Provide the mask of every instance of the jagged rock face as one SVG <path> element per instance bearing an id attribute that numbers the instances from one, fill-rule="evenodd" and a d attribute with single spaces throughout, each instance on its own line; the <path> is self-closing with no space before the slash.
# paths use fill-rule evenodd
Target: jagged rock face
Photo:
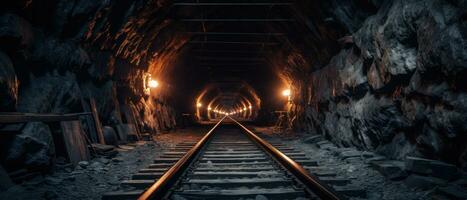
<path id="1" fill-rule="evenodd" d="M 15 109 L 16 103 L 18 96 L 18 84 L 16 75 L 10 59 L 7 55 L 0 51 L 0 111 L 10 111 Z"/>
<path id="2" fill-rule="evenodd" d="M 466 140 L 467 120 L 466 92 L 467 40 L 465 16 L 466 5 L 465 1 L 412 1 L 386 1 L 382 3 L 376 15 L 370 16 L 353 35 L 354 44 L 343 48 L 325 67 L 313 72 L 305 81 L 310 94 L 306 94 L 297 89 L 303 99 L 309 99 L 304 102 L 296 101 L 297 105 L 293 111 L 297 116 L 296 127 L 327 136 L 333 141 L 343 146 L 356 146 L 363 149 L 375 150 L 393 158 L 403 158 L 407 155 L 421 155 L 467 166 L 465 155 L 467 144 Z"/>
<path id="3" fill-rule="evenodd" d="M 9 167 L 13 167 L 22 166 L 35 170 L 47 168 L 51 163 L 51 157 L 55 152 L 51 132 L 49 128 L 46 124 L 39 122 L 30 122 L 23 128 L 20 134 L 16 135 L 13 140 L 10 144 L 7 155 L 5 159 L 5 164 Z"/>
<path id="4" fill-rule="evenodd" d="M 81 111 L 81 104 L 80 99 L 81 93 L 75 77 L 71 74 L 62 76 L 55 74 L 57 75 L 47 75 L 35 78 L 31 78 L 29 85 L 24 85 L 23 88 L 20 92 L 20 97 L 17 110 L 20 112 L 35 113 L 72 113 Z"/>
<path id="5" fill-rule="evenodd" d="M 0 111 L 39 113 L 74 113 L 87 111 L 85 106 L 91 99 L 95 100 L 100 119 L 103 125 L 114 126 L 122 122 L 119 106 L 137 104 L 136 117 L 144 131 L 154 133 L 173 128 L 175 124 L 173 108 L 165 102 L 166 96 L 160 94 L 156 99 L 143 94 L 143 73 L 148 72 L 155 74 L 165 70 L 167 63 L 176 58 L 182 40 L 173 35 L 167 35 L 167 29 L 172 29 L 170 21 L 163 20 L 166 2 L 159 0 L 117 1 L 96 1 L 92 0 L 78 1 L 41 1 L 32 0 L 28 1 L 2 2 L 0 14 Z M 36 123 L 26 123 L 22 131 L 12 139 L 9 146 L 5 148 L 9 157 L 1 163 L 11 162 L 13 166 L 25 166 L 29 168 L 42 168 L 48 166 L 54 149 L 51 132 L 46 124 Z M 165 42 L 169 38 L 172 42 Z"/>
<path id="6" fill-rule="evenodd" d="M 3 10 L 9 11 L 0 15 L 0 55 L 1 66 L 0 71 L 1 102 L 2 110 L 26 112 L 56 112 L 60 113 L 83 112 L 82 102 L 94 97 L 99 114 L 105 124 L 112 125 L 118 123 L 118 104 L 131 102 L 136 103 L 142 98 L 149 98 L 144 96 L 142 81 L 144 72 L 160 73 L 167 63 L 176 58 L 176 53 L 183 41 L 174 35 L 167 35 L 167 29 L 171 29 L 169 20 L 156 19 L 158 15 L 162 17 L 168 4 L 161 0 L 142 0 L 129 2 L 113 1 L 88 1 L 76 2 L 64 1 L 25 1 L 5 3 Z M 152 112 L 157 106 L 142 106 L 143 113 Z M 158 103 L 165 109 L 171 106 L 162 106 L 165 96 L 161 95 Z M 149 124 L 149 131 L 157 131 L 157 124 Z M 167 116 L 162 115 L 151 115 L 156 118 Z M 167 125 L 173 127 L 173 123 Z"/>

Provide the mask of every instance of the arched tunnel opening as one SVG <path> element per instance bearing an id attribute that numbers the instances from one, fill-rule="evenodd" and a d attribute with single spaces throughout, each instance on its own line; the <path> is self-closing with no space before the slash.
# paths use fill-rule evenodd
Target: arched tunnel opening
<path id="1" fill-rule="evenodd" d="M 257 119 L 258 111 L 261 110 L 261 99 L 253 88 L 245 82 L 240 82 L 240 83 L 229 81 L 222 81 L 220 82 L 216 82 L 206 86 L 197 97 L 195 102 L 196 108 L 196 119 L 202 121 L 209 121 L 217 119 L 225 115 L 237 116 L 243 120 L 253 120 Z"/>
<path id="2" fill-rule="evenodd" d="M 104 1 L 82 0 L 17 0 L 0 2 L 0 199 L 163 199 L 314 199 L 467 199 L 467 124 L 467 87 L 466 14 L 467 2 L 463 0 L 287 0 L 122 0 Z M 280 177 L 275 173 L 280 169 L 291 177 Z"/>

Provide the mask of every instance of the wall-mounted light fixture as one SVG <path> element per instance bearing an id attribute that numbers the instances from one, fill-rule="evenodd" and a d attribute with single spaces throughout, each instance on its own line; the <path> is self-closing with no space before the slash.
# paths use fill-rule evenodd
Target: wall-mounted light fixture
<path id="1" fill-rule="evenodd" d="M 291 90 L 290 89 L 286 89 L 282 91 L 282 95 L 286 97 L 290 97 L 291 95 Z"/>
<path id="2" fill-rule="evenodd" d="M 150 95 L 151 89 L 153 89 L 159 87 L 159 83 L 158 81 L 153 79 L 151 74 L 149 73 L 144 73 L 143 76 L 143 88 L 144 92 L 146 95 Z"/>
<path id="3" fill-rule="evenodd" d="M 202 107 L 202 103 L 198 102 L 196 105 L 196 107 L 201 108 Z"/>
<path id="4" fill-rule="evenodd" d="M 153 79 L 149 80 L 148 85 L 150 88 L 156 88 L 160 85 L 159 84 L 156 80 L 151 80 Z"/>
<path id="5" fill-rule="evenodd" d="M 282 91 L 282 95 L 285 97 L 287 97 L 288 104 L 289 103 L 291 103 L 291 98 L 292 94 L 291 96 L 291 90 L 290 89 L 286 89 Z"/>

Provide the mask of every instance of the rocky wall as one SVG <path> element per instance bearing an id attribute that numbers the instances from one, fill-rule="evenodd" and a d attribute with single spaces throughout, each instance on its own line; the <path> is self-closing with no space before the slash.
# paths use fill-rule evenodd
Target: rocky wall
<path id="1" fill-rule="evenodd" d="M 467 86 L 466 75 L 467 69 L 467 28 L 466 17 L 467 1 L 426 0 L 397 0 L 381 2 L 377 13 L 367 18 L 342 44 L 342 50 L 325 66 L 313 71 L 293 88 L 295 93 L 294 104 L 290 111 L 295 128 L 314 134 L 322 134 L 340 146 L 355 146 L 361 149 L 376 151 L 394 159 L 404 159 L 408 154 L 443 160 L 467 167 L 467 161 Z"/>
<path id="2" fill-rule="evenodd" d="M 99 116 L 104 126 L 114 126 L 121 122 L 119 108 L 123 104 L 137 106 L 136 120 L 141 123 L 144 132 L 156 133 L 173 128 L 175 124 L 174 117 L 175 113 L 171 105 L 166 103 L 164 94 L 156 98 L 143 94 L 143 73 L 156 69 L 149 69 L 150 63 L 167 54 L 174 56 L 173 50 L 168 52 L 158 52 L 173 44 L 160 44 L 156 47 L 151 45 L 164 38 L 154 37 L 169 25 L 168 21 L 152 20 L 159 15 L 163 16 L 164 1 L 154 0 L 126 1 L 95 1 L 91 0 L 77 1 L 45 1 L 28 1 L 0 2 L 0 112 L 65 113 L 86 112 L 85 104 L 91 99 L 95 99 Z M 54 146 L 50 140 L 52 133 L 44 123 L 26 123 L 19 131 L 1 150 L 0 158 L 2 162 L 30 168 L 42 168 L 49 165 L 54 153 Z M 0 125 L 0 130 L 6 126 Z"/>

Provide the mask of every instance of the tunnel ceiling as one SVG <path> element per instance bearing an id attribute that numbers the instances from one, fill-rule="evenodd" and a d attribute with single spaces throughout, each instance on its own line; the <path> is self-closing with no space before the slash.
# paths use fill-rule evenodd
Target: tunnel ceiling
<path id="1" fill-rule="evenodd" d="M 270 94 L 277 94 L 278 89 L 292 83 L 286 73 L 302 73 L 306 76 L 311 70 L 327 63 L 329 58 L 340 48 L 337 39 L 343 36 L 349 28 L 337 21 L 329 11 L 336 4 L 332 2 L 290 1 L 265 1 L 261 0 L 253 1 L 174 1 L 169 10 L 167 16 L 179 26 L 183 27 L 181 34 L 186 35 L 190 38 L 183 47 L 184 68 L 189 66 L 195 68 L 199 78 L 203 80 L 204 89 L 210 85 L 215 85 L 225 103 L 232 107 L 237 104 L 241 96 L 247 96 L 241 89 L 243 85 L 254 86 L 254 89 L 249 91 L 259 92 L 259 96 L 273 96 Z M 361 8 L 371 10 L 371 3 L 363 1 L 355 1 L 359 4 L 364 4 Z M 349 2 L 344 13 L 352 9 L 353 2 Z M 310 68 L 305 70 L 295 68 L 303 68 L 303 65 Z M 304 50 L 306 46 L 311 48 Z M 257 101 L 250 98 L 252 102 Z"/>
<path id="2" fill-rule="evenodd" d="M 13 10 L 22 17 L 31 22 L 32 28 L 41 27 L 41 33 L 33 36 L 47 38 L 51 35 L 59 39 L 44 39 L 45 44 L 25 44 L 33 47 L 34 60 L 44 60 L 50 68 L 64 68 L 68 66 L 82 76 L 99 81 L 110 79 L 120 82 L 119 86 L 137 95 L 142 94 L 141 77 L 147 71 L 162 83 L 157 96 L 172 100 L 183 112 L 193 108 L 195 99 L 207 88 L 213 84 L 226 103 L 234 105 L 242 98 L 250 98 L 251 103 L 257 101 L 247 94 L 254 90 L 255 96 L 263 100 L 262 105 L 271 106 L 277 99 L 272 98 L 283 87 L 294 84 L 292 77 L 304 77 L 328 63 L 330 58 L 337 53 L 340 48 L 339 39 L 356 29 L 365 18 L 375 12 L 380 3 L 366 0 L 340 1 L 317 1 L 299 0 L 293 1 L 259 0 L 226 1 L 178 0 L 140 0 L 136 1 L 82 1 L 71 3 L 64 1 L 25 1 L 5 2 L 3 8 L 9 11 Z M 79 41 L 88 54 L 78 51 L 71 51 L 76 47 L 58 48 L 60 43 L 68 39 Z M 59 57 L 70 57 L 73 63 L 64 63 Z M 35 48 L 36 45 L 47 49 Z"/>
<path id="3" fill-rule="evenodd" d="M 219 97 L 217 102 L 231 108 L 240 103 L 242 97 L 251 98 L 251 102 L 256 100 L 247 93 L 253 90 L 244 90 L 251 85 L 258 87 L 268 87 L 271 83 L 267 81 L 267 77 L 274 79 L 276 75 L 271 68 L 266 55 L 270 54 L 278 48 L 282 48 L 277 37 L 287 37 L 284 28 L 296 22 L 292 17 L 292 3 L 287 2 L 261 1 L 242 1 L 215 3 L 211 1 L 175 1 L 170 12 L 170 17 L 189 29 L 185 32 L 191 36 L 185 47 L 188 55 L 186 59 L 190 60 L 192 64 L 206 76 L 202 77 L 216 87 Z"/>

